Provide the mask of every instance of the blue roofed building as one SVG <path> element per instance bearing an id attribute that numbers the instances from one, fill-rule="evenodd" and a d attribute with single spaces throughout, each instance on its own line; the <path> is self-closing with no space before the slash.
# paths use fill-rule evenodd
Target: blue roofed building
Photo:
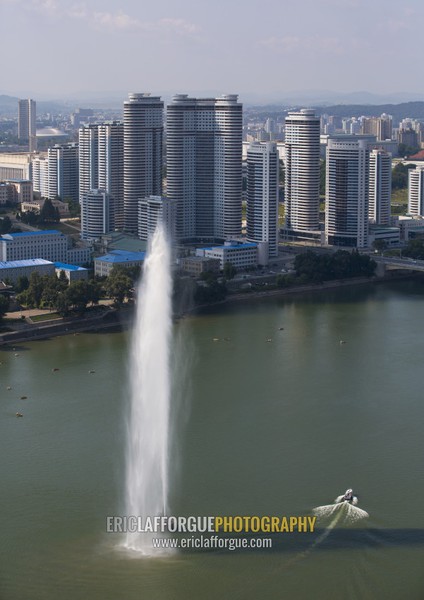
<path id="1" fill-rule="evenodd" d="M 220 262 L 220 268 L 223 269 L 226 262 L 228 262 L 234 266 L 237 270 L 246 270 L 256 268 L 258 264 L 258 243 L 246 243 L 234 241 L 228 241 L 223 245 L 196 249 L 196 255 L 208 258 L 218 259 Z"/>
<path id="2" fill-rule="evenodd" d="M 59 277 L 61 272 L 63 271 L 69 283 L 78 280 L 87 280 L 89 272 L 86 268 L 80 266 L 68 264 L 60 262 L 55 262 L 54 265 L 57 276 Z"/>
<path id="3" fill-rule="evenodd" d="M 55 273 L 55 265 L 50 261 L 38 258 L 35 259 L 33 259 L 10 261 L 0 261 L 0 281 L 8 281 L 13 284 L 16 283 L 19 278 L 24 276 L 29 278 L 33 272 L 37 272 L 42 276 L 47 275 L 51 275 Z"/>
<path id="4" fill-rule="evenodd" d="M 127 267 L 140 266 L 143 264 L 146 254 L 145 252 L 133 252 L 121 250 L 113 250 L 108 254 L 94 258 L 94 269 L 95 275 L 108 277 L 114 266 L 122 266 Z"/>
<path id="5" fill-rule="evenodd" d="M 11 233 L 0 236 L 0 261 L 6 261 L 25 260 L 39 258 L 53 262 L 61 262 L 75 264 L 84 264 L 91 261 L 91 250 L 86 246 L 72 247 L 72 238 L 57 230 L 45 230 L 43 231 L 30 231 L 18 233 Z"/>

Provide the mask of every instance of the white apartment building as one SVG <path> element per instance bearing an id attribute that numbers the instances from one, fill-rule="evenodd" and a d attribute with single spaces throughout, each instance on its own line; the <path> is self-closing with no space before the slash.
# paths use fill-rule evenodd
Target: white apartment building
<path id="1" fill-rule="evenodd" d="M 84 194 L 99 187 L 98 180 L 98 124 L 89 124 L 79 128 L 79 150 L 78 154 L 79 176 L 79 198 L 80 204 Z"/>
<path id="2" fill-rule="evenodd" d="M 79 183 L 78 144 L 74 143 L 67 143 L 69 144 L 56 145 L 48 149 L 48 198 L 51 199 L 58 197 L 62 200 L 66 200 L 71 199 L 77 202 L 79 199 Z"/>
<path id="3" fill-rule="evenodd" d="M 369 148 L 367 139 L 351 138 L 345 137 L 328 139 L 326 162 L 326 198 L 325 237 L 326 243 L 330 245 L 363 248 L 368 246 L 368 210 L 369 188 Z"/>
<path id="4" fill-rule="evenodd" d="M 91 240 L 100 239 L 102 235 L 109 233 L 114 230 L 114 205 L 113 200 L 109 194 L 103 190 L 94 189 L 84 193 L 81 198 L 81 238 L 84 240 Z"/>
<path id="5" fill-rule="evenodd" d="M 130 93 L 128 100 L 124 102 L 124 229 L 130 233 L 136 233 L 138 226 L 138 201 L 151 195 L 162 195 L 162 182 L 163 120 L 163 101 L 158 97 L 151 96 L 147 93 Z"/>
<path id="6" fill-rule="evenodd" d="M 370 152 L 369 159 L 369 219 L 371 223 L 379 225 L 389 225 L 391 212 L 391 192 L 392 170 L 392 157 L 390 153 L 380 149 L 375 149 Z"/>
<path id="7" fill-rule="evenodd" d="M 138 205 L 138 237 L 142 240 L 148 241 L 153 235 L 158 223 L 162 223 L 169 239 L 173 240 L 175 236 L 175 206 L 173 202 L 167 198 L 162 196 L 150 196 L 147 198 L 139 200 Z"/>
<path id="8" fill-rule="evenodd" d="M 224 245 L 207 248 L 201 248 L 196 250 L 196 255 L 219 260 L 221 271 L 224 267 L 226 262 L 231 263 L 238 271 L 245 270 L 257 267 L 258 263 L 258 245 L 255 243 L 240 243 L 228 241 Z"/>
<path id="9" fill-rule="evenodd" d="M 104 190 L 113 198 L 114 208 L 115 228 L 120 229 L 124 228 L 124 123 L 117 121 L 108 121 L 98 126 L 98 188 Z"/>
<path id="10" fill-rule="evenodd" d="M 249 148 L 247 154 L 247 241 L 252 242 L 266 242 L 268 246 L 268 257 L 278 257 L 278 193 L 279 171 L 279 154 L 275 143 L 271 142 L 263 144 L 253 142 Z"/>
<path id="11" fill-rule="evenodd" d="M 408 178 L 408 214 L 414 216 L 424 216 L 424 165 L 417 165 L 415 169 L 409 169 Z"/>
<path id="12" fill-rule="evenodd" d="M 197 99 L 180 94 L 173 97 L 172 101 L 167 107 L 167 197 L 176 204 L 176 235 L 181 240 L 222 240 L 240 235 L 241 231 L 242 144 L 242 106 L 238 101 L 238 95 L 224 95 L 217 98 Z"/>
<path id="13" fill-rule="evenodd" d="M 319 199 L 320 177 L 320 118 L 316 116 L 314 110 L 308 109 L 303 109 L 299 112 L 289 112 L 285 122 L 285 195 L 286 217 L 286 228 L 291 234 L 303 236 L 309 233 L 319 231 Z"/>
<path id="14" fill-rule="evenodd" d="M 18 138 L 25 141 L 28 141 L 29 145 L 29 151 L 32 152 L 37 149 L 36 126 L 36 102 L 31 99 L 22 99 L 18 101 Z"/>
<path id="15" fill-rule="evenodd" d="M 5 261 L 28 260 L 26 259 L 40 258 L 54 262 L 61 262 L 73 264 L 83 264 L 90 261 L 91 257 L 91 252 L 89 248 L 72 248 L 72 243 L 70 238 L 64 234 L 56 230 L 48 230 L 44 231 L 38 231 L 6 234 L 0 237 L 0 260 Z"/>

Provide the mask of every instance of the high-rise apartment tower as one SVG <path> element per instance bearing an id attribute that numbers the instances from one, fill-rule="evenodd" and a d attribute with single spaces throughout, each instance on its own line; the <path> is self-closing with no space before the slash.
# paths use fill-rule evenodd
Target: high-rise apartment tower
<path id="1" fill-rule="evenodd" d="M 224 95 L 217 98 L 199 99 L 180 94 L 175 96 L 167 108 L 167 196 L 176 206 L 176 236 L 182 240 L 223 240 L 241 235 L 242 136 L 242 106 L 238 101 L 238 95 Z"/>
<path id="2" fill-rule="evenodd" d="M 319 198 L 320 176 L 320 118 L 316 116 L 314 110 L 308 109 L 303 109 L 299 112 L 289 112 L 285 122 L 285 195 L 286 217 L 286 228 L 291 235 L 302 237 L 308 237 L 308 233 L 317 232 L 319 228 Z"/>
<path id="3" fill-rule="evenodd" d="M 124 102 L 124 226 L 126 231 L 130 233 L 137 233 L 138 215 L 138 200 L 153 195 L 162 195 L 162 179 L 163 115 L 163 101 L 159 98 L 146 93 L 130 93 L 128 100 Z"/>

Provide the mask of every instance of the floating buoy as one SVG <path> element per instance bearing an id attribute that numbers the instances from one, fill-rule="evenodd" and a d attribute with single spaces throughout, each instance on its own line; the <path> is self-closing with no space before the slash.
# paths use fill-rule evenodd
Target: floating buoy
<path id="1" fill-rule="evenodd" d="M 11 386 L 7 386 L 7 390 L 11 390 L 13 388 Z"/>
<path id="2" fill-rule="evenodd" d="M 341 344 L 346 344 L 346 341 L 342 340 L 340 340 L 340 344 L 343 345 Z"/>
<path id="3" fill-rule="evenodd" d="M 268 343 L 272 342 L 272 338 L 269 338 L 265 341 Z"/>
<path id="4" fill-rule="evenodd" d="M 21 400 L 26 400 L 27 398 L 27 396 L 21 396 Z"/>
<path id="5" fill-rule="evenodd" d="M 52 372 L 56 372 L 59 371 L 59 368 L 54 368 L 53 367 Z"/>
<path id="6" fill-rule="evenodd" d="M 89 374 L 91 374 L 95 373 L 95 370 L 91 370 L 90 369 Z"/>
<path id="7" fill-rule="evenodd" d="M 17 412 L 16 415 L 16 417 L 23 417 L 23 414 L 19 412 Z"/>
<path id="8" fill-rule="evenodd" d="M 219 338 L 213 338 L 214 343 L 215 342 L 219 341 Z"/>

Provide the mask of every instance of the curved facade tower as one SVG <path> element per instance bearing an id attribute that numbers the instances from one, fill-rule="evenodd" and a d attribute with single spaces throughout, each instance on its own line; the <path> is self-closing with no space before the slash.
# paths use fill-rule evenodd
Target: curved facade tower
<path id="1" fill-rule="evenodd" d="M 114 230 L 114 218 L 113 201 L 109 194 L 103 190 L 93 189 L 83 194 L 81 200 L 81 238 L 85 240 L 94 239 L 99 239 L 104 235 Z"/>
<path id="2" fill-rule="evenodd" d="M 167 198 L 176 205 L 176 235 L 181 240 L 222 240 L 240 235 L 241 231 L 242 134 L 242 107 L 236 95 L 226 95 L 218 98 L 198 99 L 181 94 L 175 96 L 167 108 Z"/>
<path id="3" fill-rule="evenodd" d="M 286 127 L 285 134 L 285 178 L 286 228 L 295 235 L 310 232 L 315 232 L 319 230 L 319 197 L 320 175 L 320 120 L 312 109 L 303 109 L 299 112 L 289 112 L 285 122 Z"/>
<path id="4" fill-rule="evenodd" d="M 153 195 L 162 195 L 162 157 L 163 135 L 163 101 L 158 97 L 154 97 L 144 93 L 130 93 L 128 101 L 124 102 L 124 229 L 130 233 L 137 233 L 137 224 L 138 200 Z"/>

